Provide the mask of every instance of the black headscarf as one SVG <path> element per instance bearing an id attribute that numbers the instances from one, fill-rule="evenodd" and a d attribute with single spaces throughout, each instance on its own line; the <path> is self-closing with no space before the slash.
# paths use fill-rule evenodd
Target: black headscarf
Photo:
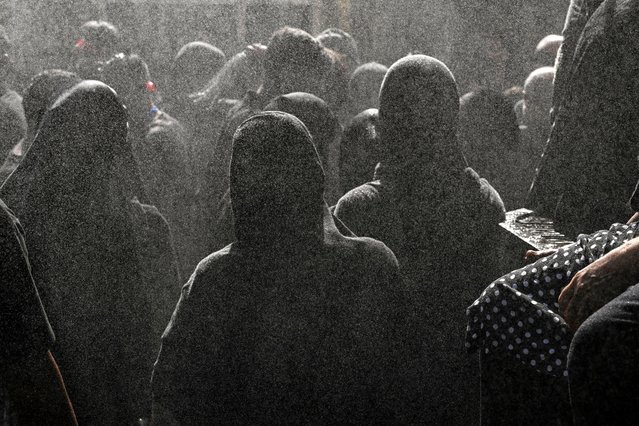
<path id="1" fill-rule="evenodd" d="M 296 117 L 303 122 L 312 136 L 314 144 L 320 156 L 325 170 L 328 166 L 329 154 L 329 145 L 333 143 L 338 135 L 340 130 L 339 123 L 326 102 L 312 94 L 301 92 L 295 92 L 288 94 L 279 96 L 271 101 L 264 109 L 266 111 L 279 111 L 288 113 Z"/>
<path id="2" fill-rule="evenodd" d="M 267 112 L 256 115 L 245 121 L 238 129 L 234 137 L 234 145 L 230 171 L 230 192 L 235 222 L 234 228 L 237 240 L 241 243 L 255 243 L 292 238 L 321 238 L 323 207 L 324 174 L 318 154 L 313 145 L 311 135 L 301 121 L 290 114 L 279 112 Z"/>
<path id="3" fill-rule="evenodd" d="M 224 52 L 218 48 L 207 43 L 199 41 L 195 41 L 186 44 L 179 50 L 174 59 L 172 66 L 172 82 L 176 89 L 184 92 L 175 96 L 184 96 L 202 90 L 208 81 L 212 79 L 225 63 L 226 59 Z"/>
<path id="4" fill-rule="evenodd" d="M 403 168 L 424 167 L 436 165 L 440 168 L 448 166 L 463 167 L 465 163 L 456 141 L 459 107 L 459 95 L 454 77 L 446 65 L 434 58 L 423 55 L 414 55 L 403 58 L 392 65 L 387 73 L 380 92 L 379 129 L 382 138 L 386 164 L 399 166 Z"/>
<path id="5" fill-rule="evenodd" d="M 380 136 L 381 161 L 376 170 L 376 177 L 392 187 L 397 203 L 397 208 L 402 220 L 403 230 L 409 244 L 406 248 L 410 253 L 412 243 L 422 245 L 437 238 L 435 231 L 445 232 L 439 228 L 444 217 L 453 213 L 444 211 L 443 203 L 455 201 L 467 179 L 462 179 L 466 163 L 456 138 L 459 109 L 459 96 L 455 79 L 446 65 L 434 58 L 423 55 L 412 55 L 397 61 L 389 70 L 384 80 L 380 93 L 379 119 L 377 129 Z"/>
<path id="6" fill-rule="evenodd" d="M 78 415 L 82 422 L 122 422 L 134 418 L 127 405 L 137 397 L 129 385 L 132 374 L 138 374 L 140 370 L 134 348 L 141 343 L 137 337 L 145 335 L 144 321 L 136 317 L 136 306 L 141 307 L 137 258 L 132 223 L 126 211 L 130 195 L 123 191 L 136 176 L 120 176 L 121 164 L 130 164 L 133 159 L 127 137 L 127 119 L 126 110 L 110 87 L 98 81 L 83 81 L 61 96 L 47 112 L 36 136 L 23 161 L 0 190 L 2 197 L 12 203 L 24 226 L 35 278 L 42 291 L 43 300 L 58 338 L 56 352 Z"/>

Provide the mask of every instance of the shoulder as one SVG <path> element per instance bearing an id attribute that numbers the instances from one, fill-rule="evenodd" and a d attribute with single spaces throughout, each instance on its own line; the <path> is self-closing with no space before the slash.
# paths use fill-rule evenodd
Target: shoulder
<path id="1" fill-rule="evenodd" d="M 228 280 L 224 278 L 234 275 L 232 271 L 237 264 L 239 257 L 235 244 L 230 244 L 222 249 L 210 254 L 199 262 L 186 285 L 185 288 L 189 297 L 208 292 L 213 291 L 212 287 L 221 285 Z"/>
<path id="2" fill-rule="evenodd" d="M 462 182 L 466 193 L 463 198 L 467 203 L 472 215 L 482 217 L 490 222 L 498 223 L 505 220 L 505 207 L 498 192 L 494 189 L 486 179 L 481 178 L 472 168 L 468 167 L 463 171 Z"/>
<path id="3" fill-rule="evenodd" d="M 349 191 L 338 200 L 335 209 L 335 215 L 342 220 L 348 225 L 347 221 L 345 219 L 350 218 L 354 215 L 361 212 L 372 209 L 381 203 L 381 186 L 378 181 L 373 181 L 355 188 Z"/>
<path id="4" fill-rule="evenodd" d="M 345 237 L 345 245 L 349 247 L 351 251 L 351 255 L 357 259 L 366 260 L 368 265 L 376 265 L 376 269 L 383 268 L 390 272 L 395 272 L 399 273 L 399 264 L 395 255 L 390 248 L 380 241 L 372 238 L 364 237 Z"/>

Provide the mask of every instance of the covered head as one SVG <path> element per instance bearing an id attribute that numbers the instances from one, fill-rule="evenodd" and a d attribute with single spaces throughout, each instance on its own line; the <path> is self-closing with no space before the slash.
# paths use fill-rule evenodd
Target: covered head
<path id="1" fill-rule="evenodd" d="M 536 62 L 543 66 L 554 66 L 555 61 L 557 53 L 563 42 L 563 37 L 560 35 L 551 34 L 546 36 L 540 40 L 536 47 L 535 52 L 535 56 Z"/>
<path id="2" fill-rule="evenodd" d="M 104 21 L 88 21 L 81 26 L 78 31 L 78 36 L 74 43 L 73 50 L 75 71 L 83 78 L 93 78 L 97 77 L 99 68 L 103 62 L 121 50 L 121 41 L 118 29 L 111 23 Z"/>
<path id="3" fill-rule="evenodd" d="M 23 96 L 22 103 L 28 127 L 29 134 L 34 135 L 48 109 L 57 99 L 62 93 L 70 89 L 82 80 L 76 73 L 58 69 L 52 69 L 43 71 L 32 78 Z"/>
<path id="4" fill-rule="evenodd" d="M 332 50 L 345 57 L 350 72 L 358 66 L 360 62 L 358 47 L 357 43 L 353 37 L 348 33 L 338 28 L 328 28 L 318 35 L 317 38 L 322 45 Z"/>
<path id="5" fill-rule="evenodd" d="M 353 109 L 356 114 L 368 109 L 378 107 L 380 89 L 388 68 L 384 65 L 375 62 L 371 62 L 359 66 L 351 75 L 349 83 L 349 93 Z"/>
<path id="6" fill-rule="evenodd" d="M 332 112 L 327 103 L 318 97 L 308 93 L 296 92 L 291 94 L 282 95 L 272 100 L 264 109 L 266 111 L 279 111 L 288 113 L 295 116 L 302 121 L 309 131 L 313 139 L 314 144 L 321 158 L 324 169 L 328 168 L 329 152 L 329 147 L 340 135 L 341 128 L 338 121 Z"/>
<path id="7" fill-rule="evenodd" d="M 111 180 L 114 167 L 118 158 L 132 156 L 130 146 L 127 142 L 127 112 L 113 90 L 102 82 L 88 80 L 81 82 L 62 95 L 45 114 L 36 137 L 21 163 L 2 188 L 1 195 L 20 212 L 26 227 L 43 220 L 41 227 L 45 228 L 57 220 L 61 222 L 77 220 L 90 222 L 95 215 L 110 210 Z M 37 209 L 33 206 L 43 206 Z"/>
<path id="8" fill-rule="evenodd" d="M 459 149 L 456 144 L 456 136 L 459 108 L 459 96 L 455 79 L 446 65 L 437 59 L 424 55 L 411 55 L 399 60 L 389 68 L 382 85 L 380 96 L 378 131 L 381 137 L 384 160 L 397 162 L 416 161 L 426 155 L 433 161 L 444 156 L 457 158 L 448 158 L 454 161 L 459 160 L 459 154 L 454 152 Z"/>
<path id="9" fill-rule="evenodd" d="M 459 138 L 465 153 L 474 158 L 477 151 L 487 155 L 496 155 L 505 149 L 512 151 L 517 149 L 519 141 L 519 129 L 516 115 L 512 102 L 503 94 L 487 89 L 482 89 L 465 94 L 461 99 L 460 104 L 459 127 Z"/>
<path id="10" fill-rule="evenodd" d="M 230 169 L 230 194 L 235 221 L 234 228 L 238 241 L 250 244 L 267 244 L 273 241 L 316 237 L 322 229 L 324 175 L 320 160 L 308 130 L 300 120 L 288 113 L 271 111 L 258 114 L 250 118 L 240 125 L 233 138 L 233 151 Z"/>
<path id="11" fill-rule="evenodd" d="M 174 58 L 171 72 L 173 87 L 187 95 L 202 90 L 206 84 L 210 81 L 223 66 L 226 61 L 226 57 L 223 51 L 216 47 L 204 42 L 198 41 L 194 41 L 183 46 L 178 52 Z"/>
<path id="12" fill-rule="evenodd" d="M 113 57 L 103 66 L 101 74 L 101 79 L 115 90 L 128 109 L 133 122 L 139 122 L 146 118 L 157 94 L 157 89 L 154 83 L 152 82 L 147 64 L 140 56 L 134 54 L 130 55 L 119 53 Z"/>
<path id="13" fill-rule="evenodd" d="M 550 125 L 550 111 L 552 106 L 555 71 L 554 67 L 543 67 L 535 70 L 528 76 L 524 84 L 524 99 L 523 108 L 524 120 L 526 124 L 533 124 L 538 121 L 539 124 Z"/>
<path id="14" fill-rule="evenodd" d="M 270 95 L 274 95 L 299 91 L 321 94 L 324 89 L 325 78 L 331 67 L 331 60 L 321 43 L 305 31 L 295 28 L 285 27 L 275 32 L 270 39 L 263 61 L 265 91 Z"/>

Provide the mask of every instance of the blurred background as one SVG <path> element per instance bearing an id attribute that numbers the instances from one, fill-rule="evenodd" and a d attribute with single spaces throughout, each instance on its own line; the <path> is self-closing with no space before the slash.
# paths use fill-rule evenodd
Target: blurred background
<path id="1" fill-rule="evenodd" d="M 195 40 L 205 41 L 222 49 L 229 57 L 251 43 L 266 43 L 271 33 L 283 25 L 296 26 L 314 34 L 330 27 L 338 27 L 351 33 L 358 42 L 362 62 L 376 61 L 389 65 L 409 52 L 426 54 L 437 57 L 449 65 L 458 79 L 462 93 L 482 85 L 500 89 L 521 83 L 534 65 L 533 53 L 537 42 L 546 34 L 560 34 L 569 0 L 559 0 L 254 0 L 0 0 L 0 25 L 4 25 L 13 43 L 15 64 L 19 75 L 30 76 L 43 69 L 62 67 L 69 63 L 71 51 L 80 25 L 88 20 L 99 19 L 110 21 L 117 26 L 130 50 L 143 56 L 150 65 L 152 75 L 162 76 L 171 59 L 182 45 Z"/>

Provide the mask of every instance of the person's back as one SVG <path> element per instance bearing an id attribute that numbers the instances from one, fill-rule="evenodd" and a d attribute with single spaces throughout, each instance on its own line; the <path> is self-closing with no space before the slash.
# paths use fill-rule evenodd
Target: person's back
<path id="1" fill-rule="evenodd" d="M 526 175 L 521 172 L 520 149 L 520 131 L 512 103 L 502 94 L 486 89 L 481 89 L 462 96 L 460 101 L 459 140 L 465 156 L 470 166 L 495 187 L 503 201 L 507 210 L 512 210 L 521 207 L 530 184 L 523 179 Z"/>
<path id="2" fill-rule="evenodd" d="M 126 161 L 133 163 L 131 149 L 126 139 L 127 122 L 126 111 L 111 88 L 97 81 L 83 81 L 61 96 L 46 113 L 37 136 L 21 164 L 1 188 L 2 196 L 11 201 L 26 230 L 34 277 L 41 287 L 43 301 L 57 335 L 57 342 L 53 350 L 58 358 L 81 424 L 121 424 L 146 415 L 145 396 L 149 388 L 144 376 L 150 368 L 151 326 L 148 297 L 143 286 L 132 220 L 127 214 L 130 200 L 122 188 L 127 187 L 117 165 Z"/>
<path id="3" fill-rule="evenodd" d="M 406 373 L 407 387 L 412 389 L 411 408 L 406 412 L 407 421 L 440 424 L 460 424 L 475 421 L 478 408 L 468 401 L 477 400 L 478 379 L 473 372 L 471 361 L 463 353 L 465 324 L 464 310 L 485 277 L 497 274 L 500 248 L 497 223 L 504 219 L 504 208 L 497 192 L 466 165 L 455 138 L 459 105 L 459 98 L 454 78 L 446 66 L 433 58 L 416 54 L 400 60 L 388 70 L 380 95 L 379 121 L 377 125 L 383 152 L 374 181 L 351 190 L 338 203 L 334 214 L 357 235 L 376 238 L 388 245 L 398 257 L 402 275 L 412 290 L 413 324 L 411 337 L 405 350 L 414 354 L 413 363 Z M 483 254 L 468 262 L 480 246 Z"/>
<path id="4" fill-rule="evenodd" d="M 28 150 L 47 110 L 64 91 L 69 89 L 82 80 L 75 74 L 67 71 L 52 69 L 43 71 L 32 78 L 22 100 L 22 105 L 26 120 L 26 133 L 24 137 L 11 151 L 0 168 L 0 185 L 17 168 L 25 154 Z"/>
<path id="5" fill-rule="evenodd" d="M 570 236 L 607 228 L 610 223 L 625 221 L 633 212 L 626 206 L 636 183 L 637 164 L 636 159 L 639 149 L 637 126 L 639 122 L 639 84 L 635 74 L 639 58 L 639 42 L 638 9 L 634 1 L 605 1 L 593 12 L 585 25 L 574 50 L 572 61 L 566 58 L 556 70 L 554 93 L 554 123 L 527 206 L 554 217 L 562 232 Z"/>
<path id="6" fill-rule="evenodd" d="M 269 112 L 248 119 L 236 132 L 231 170 L 231 186 L 237 241 L 202 261 L 183 290 L 182 296 L 165 334 L 153 377 L 154 404 L 183 424 L 240 423 L 246 424 L 363 423 L 394 420 L 395 399 L 400 399 L 394 389 L 397 364 L 391 358 L 393 328 L 398 326 L 393 317 L 402 317 L 397 264 L 392 252 L 380 242 L 369 239 L 346 237 L 339 233 L 322 197 L 323 173 L 309 134 L 300 121 L 285 113 Z M 284 166 L 268 167 L 277 154 L 284 157 Z M 284 169 L 290 172 L 287 176 L 278 175 Z"/>

